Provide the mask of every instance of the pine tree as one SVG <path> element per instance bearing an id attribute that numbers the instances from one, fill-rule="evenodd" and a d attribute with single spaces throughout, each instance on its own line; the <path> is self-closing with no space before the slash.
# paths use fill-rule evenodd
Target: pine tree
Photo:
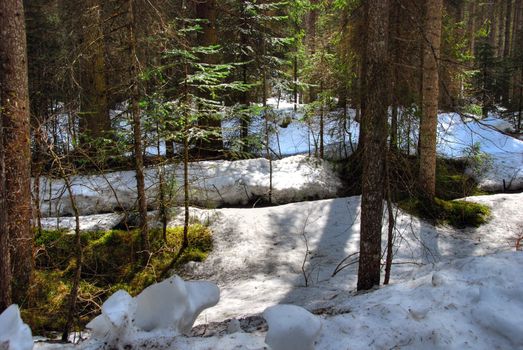
<path id="1" fill-rule="evenodd" d="M 5 183 L 0 185 L 4 191 L 3 196 L 4 204 L 7 208 L 6 222 L 0 226 L 3 230 L 0 233 L 2 249 L 5 253 L 6 234 L 11 250 L 11 258 L 10 262 L 13 273 L 12 294 L 14 302 L 24 303 L 30 285 L 33 267 L 33 233 L 31 227 L 30 164 L 31 159 L 30 150 L 30 130 L 27 63 L 25 25 L 24 18 L 24 10 L 22 0 L 2 0 L 0 4 L 0 116 L 2 120 L 2 150 L 4 178 Z M 7 276 L 2 276 L 9 280 L 9 275 L 6 271 L 7 265 L 2 265 L 0 271 Z M 3 290 L 3 303 L 8 302 L 9 291 Z"/>
<path id="2" fill-rule="evenodd" d="M 388 98 L 389 62 L 388 41 L 389 1 L 370 0 L 365 3 L 366 23 L 365 75 L 361 78 L 365 79 L 365 110 L 361 126 L 365 134 L 363 153 L 362 196 L 361 213 L 360 246 L 358 275 L 357 290 L 367 290 L 380 283 L 381 242 L 381 235 L 383 211 L 384 186 L 385 152 L 387 141 Z"/>
<path id="3" fill-rule="evenodd" d="M 419 182 L 421 191 L 424 196 L 431 200 L 435 195 L 436 165 L 436 135 L 438 108 L 439 88 L 439 73 L 438 73 L 441 39 L 442 12 L 443 0 L 426 0 L 424 35 L 424 50 L 422 76 L 423 74 L 422 111 L 422 116 L 420 126 L 420 155 Z"/>

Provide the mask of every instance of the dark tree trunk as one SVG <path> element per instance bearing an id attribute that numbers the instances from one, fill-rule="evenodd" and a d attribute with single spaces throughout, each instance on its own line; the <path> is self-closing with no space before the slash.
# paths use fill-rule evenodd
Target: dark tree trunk
<path id="1" fill-rule="evenodd" d="M 0 116 L 0 314 L 12 303 L 11 294 L 11 283 L 12 277 L 11 270 L 9 244 L 8 233 L 8 226 L 7 219 L 8 221 L 6 200 L 5 173 L 4 150 L 2 141 L 4 132 L 2 125 L 2 119 Z"/>
<path id="2" fill-rule="evenodd" d="M 84 32 L 82 36 L 82 55 L 80 56 L 81 72 L 80 82 L 82 89 L 81 110 L 79 123 L 81 134 L 82 147 L 93 153 L 97 151 L 93 148 L 92 141 L 105 136 L 111 127 L 109 112 L 107 92 L 107 87 L 105 53 L 105 48 L 102 31 L 101 4 L 98 0 L 90 0 L 86 3 L 87 7 L 84 17 Z"/>
<path id="3" fill-rule="evenodd" d="M 31 227 L 30 163 L 31 158 L 30 141 L 30 128 L 26 42 L 23 1 L 19 0 L 1 0 L 0 5 L 0 95 L 1 115 L 3 126 L 3 149 L 5 172 L 5 191 L 4 204 L 7 208 L 6 212 L 7 220 L 0 233 L 2 243 L 9 240 L 11 258 L 10 262 L 13 274 L 12 287 L 13 302 L 25 303 L 31 280 L 33 265 L 33 234 Z M 4 295 L 8 295 L 8 291 L 3 291 Z M 6 270 L 4 265 L 0 270 Z"/>
<path id="4" fill-rule="evenodd" d="M 389 75 L 388 31 L 389 15 L 389 0 L 367 0 L 366 5 L 366 31 L 365 68 L 365 107 L 362 122 L 362 128 L 365 135 L 363 153 L 362 193 L 361 216 L 360 251 L 357 290 L 367 290 L 380 283 L 381 237 L 383 211 L 385 150 L 387 142 L 387 114 L 389 95 L 388 87 Z"/>

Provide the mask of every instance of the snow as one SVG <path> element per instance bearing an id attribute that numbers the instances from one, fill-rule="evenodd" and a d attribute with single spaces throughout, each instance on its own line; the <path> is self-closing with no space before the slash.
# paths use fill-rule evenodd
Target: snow
<path id="1" fill-rule="evenodd" d="M 266 320 L 268 324 L 268 331 L 264 342 L 269 345 L 274 350 L 314 350 L 314 343 L 320 332 L 321 328 L 321 323 L 320 319 L 301 307 L 293 305 L 276 305 L 266 309 L 263 313 L 263 316 Z"/>
<path id="2" fill-rule="evenodd" d="M 299 203 L 294 203 L 276 207 L 252 209 L 238 209 L 232 208 L 215 210 L 216 218 L 212 225 L 214 240 L 213 251 L 205 262 L 190 267 L 196 276 L 217 282 L 221 289 L 221 302 L 215 307 L 204 312 L 202 317 L 197 323 L 216 321 L 262 312 L 265 308 L 275 304 L 286 303 L 304 306 L 310 310 L 335 304 L 341 299 L 350 297 L 347 291 L 353 290 L 356 284 L 357 264 L 353 263 L 332 277 L 335 268 L 343 259 L 359 250 L 360 197 L 352 197 Z M 419 268 L 458 258 L 490 254 L 512 250 L 523 226 L 523 218 L 520 213 L 523 194 L 499 194 L 490 196 L 470 197 L 466 199 L 488 205 L 492 210 L 492 215 L 488 223 L 478 228 L 456 229 L 444 226 L 434 226 L 395 209 L 397 224 L 395 232 L 396 240 L 392 282 L 396 282 L 411 278 L 413 271 Z M 346 262 L 357 261 L 357 254 Z M 304 275 L 308 276 L 308 285 L 306 288 Z M 382 242 L 386 242 L 385 227 Z"/>
<path id="3" fill-rule="evenodd" d="M 148 287 L 136 297 L 137 306 L 135 324 L 140 329 L 150 332 L 156 330 L 160 330 L 171 329 L 174 335 L 183 334 L 189 332 L 196 318 L 203 310 L 216 304 L 219 300 L 220 292 L 216 285 L 212 283 L 201 281 L 194 281 L 184 282 L 179 276 L 174 276 L 164 281 Z"/>
<path id="4" fill-rule="evenodd" d="M 492 162 L 491 166 L 487 168 L 485 173 L 471 174 L 477 177 L 480 187 L 488 191 L 515 190 L 523 188 L 523 142 L 502 132 L 511 126 L 505 121 L 492 116 L 479 121 L 473 118 L 465 121 L 459 114 L 453 113 L 439 114 L 437 151 L 440 155 L 450 158 L 463 158 L 473 145 L 478 145 L 480 151 L 488 155 Z M 503 184 L 505 180 L 505 189 Z"/>
<path id="5" fill-rule="evenodd" d="M 260 198 L 267 200 L 269 191 L 269 161 L 264 159 L 252 159 L 237 161 L 209 161 L 197 163 L 191 163 L 189 169 L 191 189 L 191 203 L 206 207 L 214 207 L 222 205 L 243 205 L 255 201 Z M 296 156 L 273 161 L 272 198 L 273 203 L 278 204 L 304 200 L 334 197 L 341 185 L 330 164 L 319 160 L 303 156 Z M 91 176 L 75 176 L 71 178 L 72 188 L 80 215 L 95 214 L 133 208 L 136 201 L 136 183 L 134 171 L 123 171 Z M 62 180 L 51 180 L 47 178 L 40 178 L 41 212 L 43 216 L 73 215 L 73 210 Z M 183 191 L 182 187 L 183 179 L 182 165 L 165 167 L 166 178 L 174 187 L 173 199 L 179 203 L 182 202 Z M 156 205 L 159 184 L 157 168 L 148 168 L 145 172 L 145 177 L 148 205 L 153 209 Z"/>
<path id="6" fill-rule="evenodd" d="M 205 262 L 188 264 L 184 272 L 191 278 L 211 281 L 183 281 L 177 276 L 150 287 L 134 299 L 122 291 L 115 293 L 102 307 L 103 313 L 89 324 L 93 327 L 92 339 L 76 346 L 37 344 L 38 349 L 104 349 L 103 342 L 119 347 L 129 344 L 134 348 L 157 349 L 262 349 L 271 348 L 359 349 L 523 349 L 523 281 L 520 277 L 523 253 L 515 251 L 515 243 L 523 234 L 522 193 L 470 197 L 465 199 L 490 206 L 492 214 L 488 222 L 478 228 L 457 229 L 445 226 L 435 226 L 411 216 L 394 207 L 396 222 L 391 284 L 366 293 L 356 293 L 360 216 L 360 197 L 310 200 L 335 197 L 340 183 L 329 164 L 301 155 L 274 161 L 273 201 L 281 206 L 258 208 L 191 209 L 191 216 L 211 224 L 214 240 L 213 251 Z M 438 154 L 450 158 L 464 158 L 474 146 L 488 155 L 493 164 L 482 172 L 471 171 L 485 190 L 506 189 L 523 189 L 523 142 L 498 131 L 510 126 L 493 116 L 479 122 L 448 113 L 439 115 L 438 136 Z M 206 207 L 252 203 L 268 194 L 268 160 L 254 159 L 234 162 L 224 161 L 193 163 L 190 168 L 193 203 Z M 134 172 L 119 172 L 96 176 L 73 177 L 74 189 L 82 214 L 110 212 L 117 208 L 130 209 L 136 199 Z M 42 180 L 43 215 L 71 214 L 70 205 L 61 181 Z M 310 134 L 306 126 L 295 121 L 277 135 L 282 154 L 308 151 Z M 82 229 L 111 228 L 123 219 L 123 213 L 81 217 Z M 145 171 L 151 209 L 156 207 L 158 168 Z M 74 228 L 74 218 L 43 219 L 44 227 Z M 174 197 L 180 200 L 181 167 L 170 166 L 166 169 L 176 188 Z M 249 324 L 262 313 L 267 320 L 254 327 Z M 292 104 L 279 106 L 282 113 L 291 113 Z M 180 213 L 168 225 L 180 225 Z M 193 322 L 198 332 L 189 336 Z M 381 242 L 386 243 L 386 227 Z"/>
<path id="7" fill-rule="evenodd" d="M 10 306 L 0 314 L 0 349 L 5 350 L 31 350 L 33 347 L 33 341 L 30 328 L 21 320 L 19 308 L 14 304 Z"/>
<path id="8" fill-rule="evenodd" d="M 124 219 L 125 215 L 121 213 L 111 213 L 107 214 L 98 214 L 80 217 L 80 231 L 99 231 L 112 229 L 120 223 Z M 49 217 L 41 219 L 42 228 L 57 230 L 62 229 L 70 231 L 75 229 L 76 221 L 75 217 Z"/>
<path id="9" fill-rule="evenodd" d="M 82 346 L 95 349 L 102 344 L 111 347 L 125 348 L 143 339 L 149 339 L 167 334 L 171 337 L 189 332 L 194 322 L 201 311 L 216 304 L 219 300 L 219 289 L 215 284 L 203 281 L 183 281 L 179 276 L 172 276 L 164 281 L 151 285 L 134 298 L 124 291 L 119 290 L 106 300 L 102 307 L 102 313 L 90 322 L 86 327 L 91 330 L 91 339 Z"/>
<path id="10" fill-rule="evenodd" d="M 523 219 L 520 213 L 523 193 L 470 197 L 466 200 L 486 204 L 492 209 L 492 215 L 488 223 L 480 227 L 460 230 L 445 226 L 433 226 L 410 216 L 394 208 L 397 218 L 395 253 L 391 284 L 364 294 L 355 293 L 357 264 L 349 264 L 334 276 L 333 272 L 341 260 L 359 250 L 359 225 L 360 197 L 354 197 L 295 203 L 274 207 L 243 209 L 235 208 L 193 211 L 195 215 L 215 217 L 211 223 L 215 238 L 214 250 L 205 262 L 191 264 L 188 268 L 195 278 L 205 278 L 220 285 L 220 300 L 217 305 L 202 312 L 196 321 L 205 337 L 174 335 L 184 333 L 178 322 L 178 331 L 139 332 L 133 336 L 133 348 L 182 349 L 266 349 L 265 339 L 272 326 L 247 329 L 242 318 L 251 317 L 279 304 L 291 304 L 304 307 L 317 315 L 322 325 L 314 349 L 385 349 L 394 348 L 417 349 L 522 349 L 523 299 L 523 280 L 519 278 L 523 254 L 515 251 L 515 242 L 522 235 Z M 157 317 L 172 306 L 163 301 L 148 310 Z M 213 332 L 213 322 L 224 323 L 223 332 Z M 75 348 L 95 349 L 93 343 L 86 342 Z M 166 300 L 160 293 L 150 297 L 159 300 Z M 306 287 L 302 265 L 309 282 Z M 51 349 L 49 343 L 40 348 Z M 292 317 L 300 322 L 304 317 Z M 202 290 L 195 283 L 194 290 Z"/>

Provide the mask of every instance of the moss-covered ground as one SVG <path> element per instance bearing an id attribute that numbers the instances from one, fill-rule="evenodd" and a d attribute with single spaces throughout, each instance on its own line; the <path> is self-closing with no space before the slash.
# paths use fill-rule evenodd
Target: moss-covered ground
<path id="1" fill-rule="evenodd" d="M 151 256 L 147 263 L 140 262 L 140 231 L 128 231 L 114 230 L 82 233 L 83 259 L 81 280 L 78 301 L 78 316 L 76 320 L 76 328 L 81 329 L 97 314 L 102 303 L 113 293 L 120 289 L 124 289 L 132 295 L 136 295 L 146 287 L 160 279 L 160 275 L 169 265 L 181 246 L 183 235 L 183 226 L 167 229 L 167 241 L 164 241 L 162 230 L 154 229 L 150 231 Z M 35 261 L 36 267 L 33 283 L 30 292 L 30 298 L 22 308 L 23 319 L 31 326 L 34 334 L 46 335 L 50 332 L 63 330 L 67 313 L 67 302 L 73 280 L 75 265 L 75 251 L 74 234 L 61 231 L 44 231 L 36 233 L 35 239 L 36 253 Z M 189 261 L 203 261 L 212 249 L 212 238 L 210 229 L 198 223 L 189 227 L 188 235 L 189 245 L 176 265 L 179 266 Z"/>

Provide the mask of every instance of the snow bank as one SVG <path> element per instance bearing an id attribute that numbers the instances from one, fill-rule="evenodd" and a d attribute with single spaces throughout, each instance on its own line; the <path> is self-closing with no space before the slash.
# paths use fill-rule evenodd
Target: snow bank
<path id="1" fill-rule="evenodd" d="M 120 223 L 124 218 L 124 214 L 120 213 L 110 213 L 108 214 L 98 214 L 80 217 L 80 230 L 85 231 L 100 231 L 112 229 Z M 73 217 L 49 217 L 40 219 L 43 229 L 51 229 L 55 230 L 62 229 L 70 231 L 75 229 L 76 223 L 76 219 Z"/>
<path id="2" fill-rule="evenodd" d="M 313 350 L 315 341 L 319 334 L 321 329 L 321 323 L 320 319 L 301 307 L 293 305 L 276 305 L 266 309 L 262 316 L 266 319 L 269 328 L 266 336 L 265 341 L 273 350 Z"/>
<path id="3" fill-rule="evenodd" d="M 101 314 L 90 322 L 86 327 L 92 331 L 92 337 L 88 343 L 88 347 L 96 348 L 97 344 L 103 344 L 120 348 L 133 345 L 140 339 L 146 339 L 167 334 L 171 337 L 189 332 L 196 318 L 203 310 L 216 304 L 219 300 L 219 289 L 215 284 L 202 281 L 186 282 L 176 275 L 159 283 L 154 284 L 148 287 L 133 299 L 127 292 L 122 290 L 115 292 L 103 305 Z"/>
<path id="4" fill-rule="evenodd" d="M 336 316 L 326 320 L 316 349 L 337 349 L 349 346 L 353 349 L 388 349 L 392 348 L 415 349 L 523 349 L 523 280 L 515 276 L 520 276 L 520 267 L 523 262 L 523 253 L 503 253 L 490 256 L 466 258 L 438 265 L 433 272 L 422 271 L 411 281 L 383 288 L 375 292 L 355 297 L 344 305 L 340 305 L 340 309 L 350 309 L 350 313 Z M 339 336 L 346 333 L 350 338 Z"/>
<path id="5" fill-rule="evenodd" d="M 504 181 L 506 190 L 515 190 L 523 188 L 523 141 L 502 133 L 508 126 L 506 122 L 494 117 L 489 117 L 478 122 L 473 119 L 463 120 L 459 113 L 439 114 L 437 153 L 448 158 L 463 158 L 472 147 L 479 146 L 479 150 L 487 155 L 492 164 L 486 168 L 486 172 L 470 172 L 477 179 L 481 188 L 491 191 L 499 191 L 504 189 Z"/>
<path id="6" fill-rule="evenodd" d="M 267 199 L 269 191 L 269 162 L 263 158 L 237 161 L 209 161 L 190 164 L 191 203 L 207 207 L 214 207 L 222 205 L 238 205 L 253 202 L 259 198 Z M 331 166 L 325 162 L 303 156 L 294 156 L 273 162 L 273 182 L 272 201 L 278 204 L 304 200 L 334 197 L 341 185 Z M 133 209 L 136 201 L 136 183 L 134 171 L 108 173 L 98 176 L 72 176 L 73 192 L 81 215 L 110 212 L 120 209 Z M 41 211 L 43 216 L 72 215 L 73 211 L 63 181 L 41 178 Z M 146 188 L 149 206 L 155 209 L 158 196 L 158 169 L 150 168 L 145 171 Z M 172 197 L 180 204 L 183 194 L 182 184 L 183 174 L 181 166 L 168 166 L 165 177 L 174 185 Z"/>
<path id="7" fill-rule="evenodd" d="M 165 334 L 152 338 L 137 338 L 132 348 L 157 349 L 189 349 L 193 350 L 214 349 L 263 349 L 263 338 L 274 349 L 314 349 L 318 350 L 351 349 L 465 349 L 485 350 L 496 349 L 523 349 L 523 280 L 514 276 L 520 276 L 520 267 L 523 263 L 523 253 L 511 252 L 478 257 L 470 257 L 446 262 L 420 269 L 410 280 L 381 288 L 376 291 L 353 296 L 337 304 L 319 317 L 291 305 L 281 305 L 267 309 L 264 314 L 269 326 L 268 332 L 262 329 L 249 334 L 242 332 L 204 337 L 176 337 Z"/>
<path id="8" fill-rule="evenodd" d="M 33 341 L 30 328 L 23 322 L 20 316 L 20 312 L 18 306 L 13 304 L 6 309 L 0 316 L 0 349 L 5 350 L 29 350 L 33 349 Z"/>

